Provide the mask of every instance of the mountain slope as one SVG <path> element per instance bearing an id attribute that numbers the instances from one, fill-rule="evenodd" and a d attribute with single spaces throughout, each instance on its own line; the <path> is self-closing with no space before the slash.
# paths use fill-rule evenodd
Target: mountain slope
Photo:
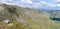
<path id="1" fill-rule="evenodd" d="M 51 20 L 50 19 L 49 17 L 50 17 L 50 14 L 45 12 L 38 12 L 39 11 L 33 10 L 33 9 L 29 9 L 29 8 L 22 8 L 22 7 L 18 7 L 18 6 L 12 6 L 12 5 L 1 4 L 0 6 L 3 6 L 1 8 L 3 8 L 0 10 L 0 13 L 2 13 L 0 16 L 4 16 L 2 18 L 0 18 L 2 20 L 0 24 L 2 24 L 2 26 L 4 26 L 4 29 L 59 29 L 60 28 L 60 25 Z M 19 17 L 13 13 L 12 13 L 12 19 L 10 14 L 9 11 L 8 11 L 9 9 L 8 8 L 9 8 L 13 10 L 13 8 L 16 8 L 16 11 L 17 13 L 15 13 L 19 15 Z M 11 21 L 10 23 L 5 23 L 3 22 L 4 20 L 9 20 L 9 21 L 12 20 L 13 17 L 13 21 Z M 5 18 L 5 19 L 2 19 L 2 18 Z M 3 27 L 0 27 L 0 28 L 3 28 Z M 7 7 L 9 7 L 7 8 Z M 1 25 L 0 25 L 1 26 Z"/>

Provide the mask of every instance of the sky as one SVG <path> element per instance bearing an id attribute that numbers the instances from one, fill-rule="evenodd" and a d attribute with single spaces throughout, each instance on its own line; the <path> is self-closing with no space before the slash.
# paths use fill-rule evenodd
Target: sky
<path id="1" fill-rule="evenodd" d="M 48 9 L 54 9 L 52 10 L 57 9 L 55 10 L 60 10 L 60 0 L 0 0 L 0 4 L 3 3 L 11 5 L 16 5 L 22 7 L 26 8 L 24 7 L 32 8 L 36 8 L 39 9 L 37 8 Z"/>

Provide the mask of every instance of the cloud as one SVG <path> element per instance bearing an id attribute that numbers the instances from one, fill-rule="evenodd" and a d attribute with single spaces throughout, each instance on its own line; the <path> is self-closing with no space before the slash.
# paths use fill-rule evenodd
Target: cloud
<path id="1" fill-rule="evenodd" d="M 60 0 L 53 0 L 53 4 L 54 2 L 55 4 L 60 3 Z"/>
<path id="2" fill-rule="evenodd" d="M 56 4 L 57 7 L 60 7 L 60 4 Z"/>
<path id="3" fill-rule="evenodd" d="M 60 7 L 60 0 L 53 0 L 54 4 L 51 3 L 48 3 L 42 0 L 0 0 L 0 3 L 10 4 L 9 5 L 17 5 L 22 7 L 29 7 L 29 8 L 38 8 L 39 6 L 40 8 L 42 7 L 42 8 L 55 8 L 56 7 L 57 8 L 57 7 Z M 56 7 L 56 6 L 58 6 Z"/>
<path id="4" fill-rule="evenodd" d="M 4 4 L 12 5 L 16 5 L 21 3 L 19 1 L 21 0 L 1 0 L 0 2 Z"/>
<path id="5" fill-rule="evenodd" d="M 40 2 L 35 4 L 36 6 L 46 8 L 50 8 L 48 7 L 52 6 L 44 1 L 42 1 Z"/>
<path id="6" fill-rule="evenodd" d="M 56 5 L 54 4 L 48 3 L 47 6 L 51 8 L 54 7 L 56 7 Z"/>
<path id="7" fill-rule="evenodd" d="M 41 3 L 44 4 L 48 4 L 44 1 L 39 2 Z"/>
<path id="8" fill-rule="evenodd" d="M 60 2 L 60 0 L 55 0 L 58 2 Z"/>
<path id="9" fill-rule="evenodd" d="M 56 5 L 55 4 L 47 3 L 44 1 L 39 1 L 41 2 L 37 2 L 31 5 L 26 6 L 29 7 L 33 8 L 31 7 L 35 8 L 39 8 L 37 7 L 44 8 L 49 8 L 56 7 Z"/>
<path id="10" fill-rule="evenodd" d="M 34 4 L 32 4 L 33 6 L 40 7 L 44 6 L 46 3 L 47 2 L 42 1 L 40 2 L 38 2 Z"/>
<path id="11" fill-rule="evenodd" d="M 56 6 L 56 8 L 60 8 L 60 0 L 53 0 L 53 2 Z"/>
<path id="12" fill-rule="evenodd" d="M 12 0 L 1 0 L 0 2 L 12 2 Z"/>
<path id="13" fill-rule="evenodd" d="M 16 4 L 11 3 L 3 2 L 3 4 L 14 5 Z"/>
<path id="14" fill-rule="evenodd" d="M 33 2 L 30 0 L 21 0 L 22 3 L 32 4 Z"/>

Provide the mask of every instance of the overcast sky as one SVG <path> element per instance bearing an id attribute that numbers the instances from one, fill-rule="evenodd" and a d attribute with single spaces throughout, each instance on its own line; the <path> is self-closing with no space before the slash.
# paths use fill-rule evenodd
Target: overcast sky
<path id="1" fill-rule="evenodd" d="M 53 9 L 60 9 L 60 0 L 0 0 L 0 3 L 3 3 L 13 5 L 17 5 L 23 7 L 36 8 L 43 8 L 50 9 L 48 8 Z"/>

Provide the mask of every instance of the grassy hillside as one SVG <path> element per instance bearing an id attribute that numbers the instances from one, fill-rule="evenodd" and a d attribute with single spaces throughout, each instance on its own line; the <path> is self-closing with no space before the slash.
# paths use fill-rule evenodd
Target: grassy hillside
<path id="1" fill-rule="evenodd" d="M 27 8 L 24 8 L 16 6 L 9 5 L 1 4 L 0 7 L 1 5 L 0 12 L 0 29 L 60 29 L 60 26 L 57 22 L 50 20 L 49 16 L 50 18 L 50 14 L 45 12 L 39 12 L 36 10 L 31 9 Z M 7 8 L 6 7 L 10 8 L 11 9 L 16 8 L 17 13 L 19 16 L 18 18 L 13 12 L 12 17 L 11 19 L 11 17 L 9 12 Z M 5 20 L 9 20 L 10 22 L 9 23 L 3 22 Z M 13 21 L 10 20 L 12 20 L 13 17 Z M 3 18 L 4 18 L 4 19 L 3 20 Z"/>

